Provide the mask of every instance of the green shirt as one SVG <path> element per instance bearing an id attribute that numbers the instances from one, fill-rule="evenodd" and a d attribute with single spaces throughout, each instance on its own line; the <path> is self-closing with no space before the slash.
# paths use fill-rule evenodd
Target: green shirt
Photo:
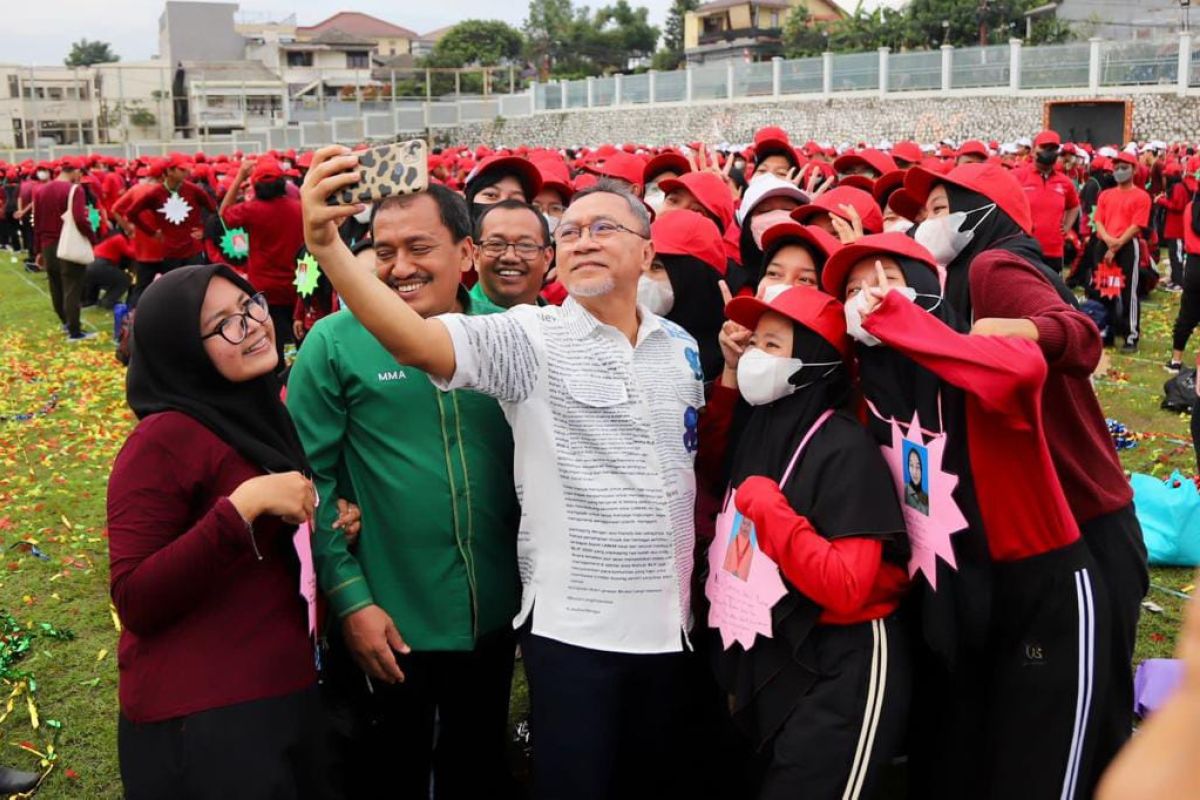
<path id="1" fill-rule="evenodd" d="M 510 309 L 497 304 L 485 293 L 481 279 L 469 291 L 471 309 L 468 313 L 472 315 L 481 315 L 502 313 Z M 542 306 L 546 305 L 546 301 L 539 295 L 536 299 L 535 305 Z"/>
<path id="2" fill-rule="evenodd" d="M 347 309 L 320 320 L 307 336 L 289 377 L 288 406 L 311 463 L 320 500 L 315 519 L 314 560 L 320 586 L 339 619 L 372 603 L 381 606 L 392 618 L 405 641 L 416 650 L 471 650 L 479 636 L 511 624 L 520 598 L 515 544 L 520 514 L 513 483 L 513 442 L 510 428 L 497 402 L 473 391 L 439 392 L 421 370 L 399 364 Z M 347 548 L 342 531 L 333 529 L 338 497 L 356 500 L 362 511 L 362 532 L 354 551 Z M 479 313 L 481 305 L 471 302 L 468 313 Z"/>

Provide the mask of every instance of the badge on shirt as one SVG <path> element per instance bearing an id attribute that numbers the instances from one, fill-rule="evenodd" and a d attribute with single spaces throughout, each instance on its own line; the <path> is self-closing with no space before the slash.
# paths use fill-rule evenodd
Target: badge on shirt
<path id="1" fill-rule="evenodd" d="M 910 579 L 920 572 L 925 575 L 931 587 L 936 590 L 937 562 L 939 558 L 956 570 L 956 561 L 950 536 L 967 528 L 967 522 L 952 495 L 959 478 L 943 470 L 942 461 L 947 439 L 944 433 L 932 435 L 927 442 L 922 437 L 919 414 L 915 413 L 906 433 L 902 432 L 900 422 L 891 419 L 892 445 L 880 448 L 896 483 L 911 548 L 908 570 Z"/>
<path id="2" fill-rule="evenodd" d="M 1102 299 L 1114 299 L 1119 297 L 1125 285 L 1125 278 L 1119 265 L 1114 262 L 1103 262 L 1097 268 L 1093 276 L 1093 284 Z"/>
<path id="3" fill-rule="evenodd" d="M 778 566 L 759 548 L 754 524 L 735 508 L 736 489 L 728 500 L 724 511 L 717 516 L 715 536 L 708 550 L 709 570 L 705 592 L 710 602 L 708 625 L 719 630 L 725 650 L 738 641 L 747 650 L 752 647 L 757 636 L 772 638 L 772 608 L 787 594 Z"/>
<path id="4" fill-rule="evenodd" d="M 249 250 L 249 233 L 243 228 L 239 227 L 231 229 L 226 229 L 222 237 L 220 244 L 223 254 L 231 260 L 240 261 L 247 257 Z"/>
<path id="5" fill-rule="evenodd" d="M 297 293 L 302 297 L 310 297 L 315 291 L 320 274 L 319 264 L 312 254 L 306 253 L 303 257 L 297 260 L 297 266 L 293 283 L 297 289 Z"/>
<path id="6" fill-rule="evenodd" d="M 158 213 L 162 214 L 168 222 L 176 225 L 180 225 L 186 220 L 193 210 L 192 206 L 183 198 L 178 193 L 172 193 L 162 207 L 158 209 Z"/>

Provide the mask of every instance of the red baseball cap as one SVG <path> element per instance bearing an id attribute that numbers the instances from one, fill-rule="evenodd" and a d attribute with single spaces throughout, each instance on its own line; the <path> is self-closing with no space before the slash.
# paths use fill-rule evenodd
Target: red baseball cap
<path id="1" fill-rule="evenodd" d="M 822 286 L 831 296 L 842 297 L 849 273 L 854 266 L 864 259 L 881 255 L 896 256 L 915 260 L 925 264 L 936 274 L 937 270 L 936 261 L 927 249 L 905 234 L 896 232 L 890 232 L 866 236 L 852 244 L 841 247 L 830 257 L 821 273 Z"/>
<path id="2" fill-rule="evenodd" d="M 186 169 L 190 169 L 192 165 L 190 160 L 184 154 L 177 152 L 171 152 L 168 156 L 164 169 L 179 168 Z"/>
<path id="3" fill-rule="evenodd" d="M 1032 221 L 1029 203 L 1021 186 L 1008 170 L 996 163 L 986 162 L 959 165 L 944 175 L 921 167 L 910 170 L 905 179 L 905 191 L 918 202 L 924 204 L 933 188 L 939 183 L 949 183 L 982 195 L 992 201 L 1026 232 L 1032 235 Z"/>
<path id="4" fill-rule="evenodd" d="M 1044 130 L 1037 134 L 1033 141 L 1034 148 L 1052 145 L 1057 147 L 1061 145 L 1061 138 L 1059 134 L 1052 130 Z"/>
<path id="5" fill-rule="evenodd" d="M 685 156 L 677 152 L 664 152 L 655 156 L 648 161 L 643 170 L 643 179 L 644 185 L 651 183 L 656 177 L 666 171 L 670 171 L 678 175 L 683 175 L 691 172 L 691 165 Z"/>
<path id="6" fill-rule="evenodd" d="M 84 168 L 84 161 L 80 158 L 70 156 L 66 156 L 59 159 L 58 163 L 61 170 L 80 170 Z"/>
<path id="7" fill-rule="evenodd" d="M 991 155 L 986 145 L 981 140 L 966 140 L 959 148 L 957 152 L 957 156 L 970 155 L 974 155 L 986 158 Z"/>
<path id="8" fill-rule="evenodd" d="M 891 155 L 894 160 L 899 159 L 904 161 L 911 165 L 919 164 L 923 158 L 923 154 L 919 145 L 912 141 L 902 141 L 893 145 L 891 151 Z"/>
<path id="9" fill-rule="evenodd" d="M 530 160 L 538 170 L 542 180 L 541 189 L 554 191 L 560 195 L 566 203 L 574 193 L 571 182 L 569 169 L 563 159 L 555 153 L 543 152 L 531 156 Z"/>
<path id="10" fill-rule="evenodd" d="M 526 158 L 515 156 L 494 155 L 484 158 L 467 177 L 467 184 L 473 182 L 486 173 L 496 170 L 507 170 L 515 174 L 525 193 L 527 199 L 531 201 L 540 191 L 542 184 L 541 174 L 536 166 Z"/>
<path id="11" fill-rule="evenodd" d="M 585 168 L 596 174 L 621 180 L 636 188 L 643 187 L 645 162 L 642 157 L 621 151 L 614 151 L 598 162 L 594 162 Z"/>
<path id="12" fill-rule="evenodd" d="M 665 194 L 678 189 L 686 190 L 711 214 L 718 219 L 722 231 L 728 229 L 734 218 L 734 207 L 731 194 L 723 179 L 711 172 L 690 172 L 675 178 L 661 180 L 658 185 Z"/>
<path id="13" fill-rule="evenodd" d="M 155 159 L 151 159 L 147 167 L 147 173 L 149 178 L 161 178 L 165 171 L 168 162 L 164 159 L 156 158 Z"/>
<path id="14" fill-rule="evenodd" d="M 1127 163 L 1136 167 L 1139 163 L 1135 155 L 1127 151 L 1121 151 L 1117 156 L 1115 160 L 1117 162 Z"/>
<path id="15" fill-rule="evenodd" d="M 736 297 L 726 305 L 726 316 L 741 325 L 753 330 L 764 313 L 772 311 L 782 315 L 818 334 L 836 349 L 844 360 L 850 354 L 850 345 L 846 335 L 846 325 L 842 304 L 832 296 L 807 286 L 796 286 L 781 292 L 768 303 L 751 296 Z"/>
<path id="16" fill-rule="evenodd" d="M 865 175 L 855 174 L 840 177 L 837 182 L 837 186 L 859 189 L 868 193 L 873 193 L 875 180 L 870 178 Z"/>
<path id="17" fill-rule="evenodd" d="M 869 148 L 864 150 L 843 154 L 832 163 L 837 172 L 845 172 L 857 166 L 865 166 L 877 173 L 877 177 L 898 169 L 894 159 L 889 155 L 879 150 Z"/>
<path id="18" fill-rule="evenodd" d="M 651 237 L 656 253 L 667 255 L 688 255 L 703 261 L 721 274 L 725 274 L 727 265 L 721 233 L 713 221 L 698 212 L 687 210 L 679 210 L 659 216 L 651 225 Z"/>
<path id="19" fill-rule="evenodd" d="M 273 158 L 261 158 L 255 164 L 250 176 L 251 183 L 269 182 L 277 180 L 281 178 L 283 174 L 280 164 Z"/>
<path id="20" fill-rule="evenodd" d="M 876 233 L 882 230 L 883 218 L 879 207 L 870 193 L 861 189 L 847 186 L 837 186 L 813 200 L 810 204 L 796 209 L 792 212 L 792 217 L 802 223 L 822 211 L 846 220 L 846 212 L 841 209 L 840 205 L 851 205 L 857 211 L 862 222 L 864 231 L 868 233 Z"/>
<path id="21" fill-rule="evenodd" d="M 798 167 L 800 162 L 787 134 L 782 128 L 775 126 L 770 126 L 759 129 L 755 134 L 753 145 L 756 163 L 761 162 L 764 158 L 774 155 L 784 156 L 792 165 Z"/>

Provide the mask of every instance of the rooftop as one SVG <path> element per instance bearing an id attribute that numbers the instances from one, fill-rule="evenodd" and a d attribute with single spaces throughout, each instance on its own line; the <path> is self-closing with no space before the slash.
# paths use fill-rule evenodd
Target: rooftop
<path id="1" fill-rule="evenodd" d="M 376 40 L 383 38 L 403 38 L 414 40 L 418 38 L 418 34 L 413 31 L 361 12 L 341 11 L 312 26 L 301 26 L 296 29 L 299 35 L 309 34 L 313 35 L 335 29 L 354 36 L 370 38 Z"/>

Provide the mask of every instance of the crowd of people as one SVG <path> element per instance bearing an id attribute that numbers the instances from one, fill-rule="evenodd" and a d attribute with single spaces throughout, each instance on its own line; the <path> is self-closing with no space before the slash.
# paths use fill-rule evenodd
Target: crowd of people
<path id="1" fill-rule="evenodd" d="M 80 305 L 127 306 L 128 400 L 139 421 L 114 464 L 107 497 L 112 599 L 121 620 L 119 756 L 126 797 L 744 798 L 1090 798 L 1133 729 L 1132 652 L 1149 570 L 1132 496 L 1090 380 L 1106 347 L 1139 349 L 1141 299 L 1159 283 L 1158 253 L 1169 253 L 1163 289 L 1183 292 L 1167 369 L 1178 371 L 1200 315 L 1200 155 L 1187 143 L 1065 144 L 1053 130 L 1017 142 L 794 144 L 782 128 L 766 127 L 744 146 L 433 149 L 427 190 L 352 206 L 329 201 L 359 179 L 360 148 L 123 160 L 97 156 L 6 166 L 0 242 L 30 253 L 29 270 L 45 270 L 67 341 L 84 341 Z M 508 757 L 510 689 L 517 658 L 529 683 L 532 781 L 517 775 Z M 62 257 L 70 224 L 94 246 L 90 265 Z"/>

